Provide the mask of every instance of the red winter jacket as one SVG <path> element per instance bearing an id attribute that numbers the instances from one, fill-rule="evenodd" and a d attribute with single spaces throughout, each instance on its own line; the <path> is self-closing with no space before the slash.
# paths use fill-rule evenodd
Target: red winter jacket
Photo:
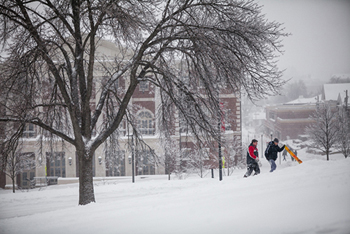
<path id="1" fill-rule="evenodd" d="M 248 149 L 247 156 L 247 164 L 255 163 L 256 162 L 255 159 L 258 158 L 258 151 L 257 147 L 252 144 L 251 144 Z"/>

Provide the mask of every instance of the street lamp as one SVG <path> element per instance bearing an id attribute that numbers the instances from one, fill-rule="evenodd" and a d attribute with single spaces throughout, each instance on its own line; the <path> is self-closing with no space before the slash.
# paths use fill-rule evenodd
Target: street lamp
<path id="1" fill-rule="evenodd" d="M 219 181 L 223 180 L 222 179 L 222 164 L 223 166 L 222 158 L 221 141 L 221 130 L 222 118 L 220 113 L 219 116 L 218 126 L 219 136 L 218 146 L 219 160 Z M 220 111 L 221 109 L 222 111 L 223 103 L 219 102 Z"/>
<path id="2" fill-rule="evenodd" d="M 132 183 L 135 183 L 135 179 L 134 162 L 134 138 L 133 136 L 134 130 L 133 128 L 133 133 L 131 134 L 129 134 L 129 127 L 128 130 L 128 142 L 130 145 L 130 135 L 131 137 L 131 159 L 130 156 L 128 157 L 129 161 L 129 165 L 131 162 L 132 172 Z"/>
<path id="3" fill-rule="evenodd" d="M 271 140 L 272 142 L 272 137 L 273 133 L 272 131 L 270 135 L 271 135 Z"/>

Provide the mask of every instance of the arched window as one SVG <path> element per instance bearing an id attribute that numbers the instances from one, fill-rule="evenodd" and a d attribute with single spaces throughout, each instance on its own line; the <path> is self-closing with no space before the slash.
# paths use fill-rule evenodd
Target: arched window
<path id="1" fill-rule="evenodd" d="M 148 111 L 141 111 L 138 115 L 138 129 L 141 134 L 146 135 L 154 135 L 154 125 L 153 118 L 154 120 L 152 113 Z"/>

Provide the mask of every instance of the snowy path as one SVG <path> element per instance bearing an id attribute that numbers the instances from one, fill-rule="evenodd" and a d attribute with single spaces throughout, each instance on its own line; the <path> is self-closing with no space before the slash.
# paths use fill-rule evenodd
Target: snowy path
<path id="1" fill-rule="evenodd" d="M 311 160 L 299 165 L 285 162 L 275 173 L 268 173 L 268 164 L 263 162 L 262 175 L 243 179 L 244 170 L 236 170 L 234 174 L 220 182 L 216 179 L 191 177 L 185 180 L 175 180 L 167 181 L 167 176 L 157 176 L 149 179 L 139 180 L 135 184 L 125 181 L 106 184 L 98 183 L 95 187 L 97 203 L 84 206 L 77 206 L 78 198 L 78 185 L 60 186 L 53 186 L 41 191 L 19 192 L 12 194 L 8 191 L 0 190 L 0 233 L 117 233 L 124 234 L 153 233 L 182 233 L 260 233 L 350 233 L 350 159 L 341 159 L 336 161 Z"/>

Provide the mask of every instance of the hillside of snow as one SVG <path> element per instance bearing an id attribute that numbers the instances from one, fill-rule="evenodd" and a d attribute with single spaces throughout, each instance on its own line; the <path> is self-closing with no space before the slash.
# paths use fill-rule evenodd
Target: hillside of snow
<path id="1" fill-rule="evenodd" d="M 50 186 L 41 190 L 37 189 L 18 191 L 14 194 L 7 190 L 0 190 L 0 234 L 21 233 L 81 233 L 146 234 L 169 234 L 255 233 L 263 234 L 284 233 L 337 233 L 341 234 L 350 233 L 350 159 L 344 159 L 341 155 L 331 156 L 331 161 L 325 161 L 323 156 L 308 156 L 301 150 L 298 155 L 304 162 L 300 164 L 290 161 L 283 161 L 281 166 L 277 160 L 277 171 L 269 173 L 269 164 L 263 159 L 262 174 L 244 179 L 245 169 L 238 169 L 230 176 L 225 176 L 220 183 L 216 174 L 214 179 L 191 176 L 184 180 L 179 180 L 174 177 L 169 182 L 166 176 L 149 176 L 142 180 L 139 176 L 134 185 L 128 177 L 106 182 L 99 182 L 95 184 L 96 203 L 78 207 L 78 184 Z"/>

